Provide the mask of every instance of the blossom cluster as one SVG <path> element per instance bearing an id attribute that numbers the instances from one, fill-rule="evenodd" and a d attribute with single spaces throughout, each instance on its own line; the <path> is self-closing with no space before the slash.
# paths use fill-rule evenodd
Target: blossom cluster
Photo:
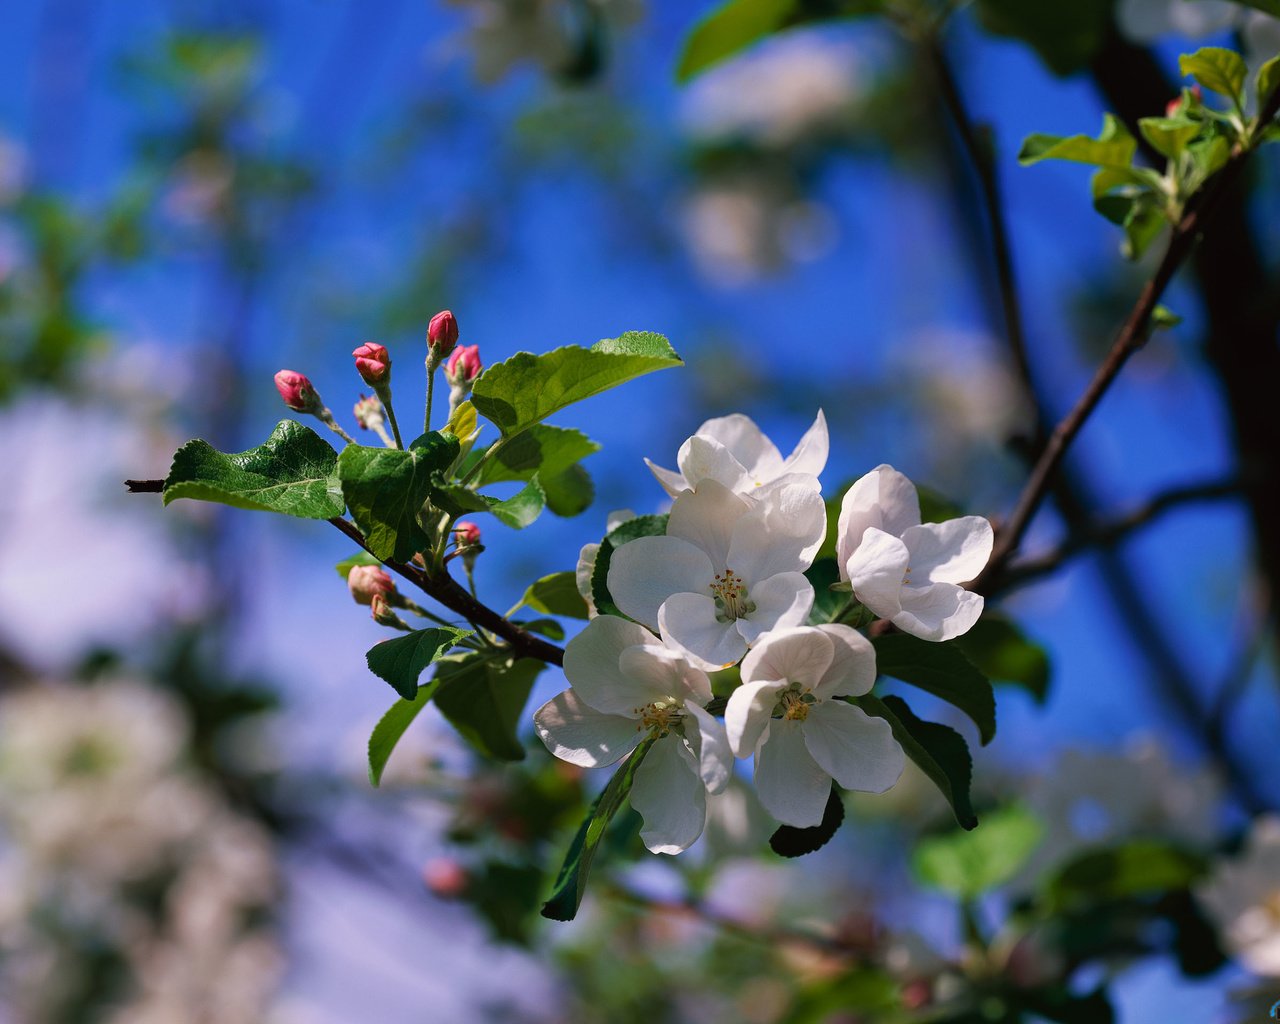
<path id="1" fill-rule="evenodd" d="M 754 779 L 760 803 L 778 822 L 801 828 L 821 823 L 833 782 L 846 789 L 880 793 L 895 785 L 906 757 L 887 720 L 869 714 L 852 700 L 871 691 L 877 676 L 875 648 L 863 633 L 842 621 L 861 606 L 902 631 L 933 642 L 949 640 L 969 630 L 982 612 L 983 598 L 962 586 L 979 575 L 991 553 L 993 537 L 989 521 L 975 515 L 922 524 L 917 489 L 903 474 L 883 464 L 853 483 L 842 499 L 835 546 L 846 606 L 830 620 L 814 613 L 816 591 L 806 574 L 826 539 L 827 511 L 819 480 L 830 449 L 822 412 L 786 459 L 750 419 L 740 414 L 709 420 L 679 448 L 676 470 L 647 463 L 673 502 L 663 535 L 636 538 L 613 548 L 607 571 L 607 592 L 619 614 L 597 614 L 566 648 L 564 670 L 570 686 L 535 713 L 537 733 L 556 756 L 584 768 L 611 765 L 647 744 L 633 777 L 631 803 L 644 821 L 641 837 L 652 852 L 678 854 L 698 839 L 706 822 L 707 794 L 722 791 L 733 776 L 735 759 L 754 756 Z M 579 561 L 579 581 L 589 602 L 599 545 L 588 545 Z M 741 679 L 724 700 L 713 698 L 713 684 L 736 675 Z"/>

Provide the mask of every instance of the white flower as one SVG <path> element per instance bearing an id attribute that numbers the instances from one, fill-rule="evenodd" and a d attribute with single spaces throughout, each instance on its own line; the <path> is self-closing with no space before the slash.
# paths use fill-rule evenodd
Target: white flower
<path id="1" fill-rule="evenodd" d="M 728 782 L 733 760 L 722 725 L 703 708 L 713 698 L 708 677 L 642 627 L 614 616 L 597 616 L 565 649 L 564 670 L 571 687 L 541 707 L 534 717 L 538 735 L 556 757 L 584 767 L 599 767 L 618 762 L 649 736 L 657 738 L 636 771 L 630 802 L 645 821 L 640 835 L 651 852 L 672 854 L 682 852 L 700 836 L 706 821 L 706 791 L 719 792 Z"/>
<path id="2" fill-rule="evenodd" d="M 922 524 L 916 488 L 905 476 L 886 464 L 861 477 L 844 496 L 838 524 L 837 555 L 842 579 L 850 581 L 856 597 L 875 614 L 888 619 L 904 631 L 926 640 L 945 641 L 967 632 L 979 618 L 984 604 L 982 597 L 958 586 L 980 575 L 992 552 L 993 532 L 989 521 L 979 516 L 967 516 L 940 523 Z"/>
<path id="3" fill-rule="evenodd" d="M 1254 821 L 1243 855 L 1238 859 L 1219 864 L 1210 880 L 1198 889 L 1197 895 L 1221 931 L 1227 946 L 1249 969 L 1258 975 L 1280 977 L 1280 817 L 1266 816 Z"/>
<path id="4" fill-rule="evenodd" d="M 703 479 L 694 490 L 683 492 L 672 506 L 666 536 L 639 538 L 620 546 L 612 555 L 608 577 L 609 590 L 618 609 L 642 624 L 657 626 L 664 640 L 700 667 L 710 671 L 737 662 L 757 638 L 769 630 L 804 623 L 815 595 L 804 575 L 825 535 L 825 507 L 818 492 L 800 483 L 773 488 L 767 498 L 756 503 L 736 494 L 714 479 Z"/>
<path id="5" fill-rule="evenodd" d="M 836 624 L 783 630 L 766 635 L 742 662 L 743 685 L 732 693 L 725 712 L 725 725 L 730 744 L 737 757 L 755 753 L 755 783 L 761 803 L 778 821 L 798 827 L 816 826 L 822 819 L 833 779 L 846 789 L 883 793 L 897 781 L 905 766 L 905 755 L 887 723 L 835 697 L 862 695 L 870 690 L 876 678 L 875 652 L 868 640 L 849 627 Z"/>
<path id="6" fill-rule="evenodd" d="M 750 418 L 737 414 L 707 420 L 680 448 L 677 459 L 679 471 L 665 469 L 646 459 L 646 463 L 665 490 L 674 498 L 708 479 L 715 480 L 737 494 L 760 497 L 762 488 L 798 483 L 820 490 L 818 477 L 825 465 L 829 450 L 828 430 L 823 412 L 819 410 L 814 422 L 788 457 L 784 459 L 778 449 Z"/>
<path id="7" fill-rule="evenodd" d="M 575 571 L 575 585 L 588 608 L 588 618 L 595 618 L 599 613 L 595 606 L 592 583 L 596 560 L 601 546 L 599 542 L 591 542 L 581 548 Z M 636 518 L 636 514 L 629 509 L 611 511 L 606 518 L 606 536 L 614 531 L 619 526 L 631 519 Z"/>

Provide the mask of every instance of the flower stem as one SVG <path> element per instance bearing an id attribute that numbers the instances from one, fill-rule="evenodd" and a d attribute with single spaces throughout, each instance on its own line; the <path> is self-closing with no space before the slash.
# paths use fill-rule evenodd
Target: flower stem
<path id="1" fill-rule="evenodd" d="M 358 443 L 336 422 L 329 409 L 326 407 L 319 412 L 315 414 L 323 423 L 345 440 L 349 445 Z"/>
<path id="2" fill-rule="evenodd" d="M 427 384 L 424 421 L 424 433 L 429 433 L 431 429 L 432 407 L 433 401 L 434 379 L 436 363 L 429 355 L 427 363 Z"/>
<path id="3" fill-rule="evenodd" d="M 404 445 L 393 407 L 390 387 L 375 388 L 391 426 L 395 441 L 394 447 L 403 449 Z"/>

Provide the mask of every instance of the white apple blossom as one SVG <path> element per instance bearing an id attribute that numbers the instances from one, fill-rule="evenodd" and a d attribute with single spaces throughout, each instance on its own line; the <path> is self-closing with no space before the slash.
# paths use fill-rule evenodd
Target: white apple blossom
<path id="1" fill-rule="evenodd" d="M 637 621 L 657 628 L 665 641 L 702 669 L 713 670 L 736 662 L 759 637 L 768 631 L 804 623 L 814 600 L 813 588 L 804 575 L 825 535 L 825 507 L 818 492 L 803 484 L 789 484 L 772 489 L 767 499 L 754 503 L 713 479 L 703 479 L 693 490 L 682 493 L 671 508 L 666 536 L 640 538 L 622 545 L 611 555 L 608 588 L 618 609 Z"/>
<path id="2" fill-rule="evenodd" d="M 564 671 L 571 687 L 541 707 L 533 716 L 539 736 L 556 757 L 583 767 L 600 767 L 620 761 L 649 736 L 656 739 L 635 773 L 630 803 L 645 821 L 640 835 L 651 853 L 679 854 L 699 837 L 706 822 L 706 792 L 720 792 L 728 782 L 733 760 L 722 724 L 704 709 L 713 696 L 707 676 L 641 626 L 614 616 L 598 616 L 565 647 Z"/>
<path id="3" fill-rule="evenodd" d="M 837 556 L 842 579 L 849 581 L 856 597 L 875 614 L 888 619 L 905 632 L 930 641 L 945 641 L 967 632 L 982 614 L 983 598 L 959 585 L 977 577 L 991 556 L 994 532 L 985 517 L 967 516 L 940 523 L 922 524 L 917 493 L 912 481 L 888 465 L 881 465 L 855 482 L 844 497 L 838 523 Z"/>
<path id="4" fill-rule="evenodd" d="M 715 480 L 737 494 L 759 497 L 768 489 L 791 484 L 805 484 L 816 491 L 820 489 L 818 477 L 825 465 L 829 450 L 829 438 L 824 413 L 819 409 L 814 422 L 785 460 L 778 449 L 749 417 L 737 414 L 707 420 L 682 444 L 677 457 L 678 471 L 664 469 L 646 458 L 645 462 L 668 494 L 674 498 L 708 479 Z"/>
<path id="5" fill-rule="evenodd" d="M 863 695 L 871 689 L 876 677 L 875 651 L 867 639 L 847 626 L 836 624 L 780 630 L 766 635 L 742 662 L 742 684 L 729 698 L 724 720 L 730 745 L 737 757 L 755 753 L 755 783 L 760 802 L 778 821 L 798 827 L 812 827 L 822 820 L 832 779 L 847 789 L 883 793 L 897 781 L 905 766 L 905 754 L 887 723 L 836 697 Z"/>
<path id="6" fill-rule="evenodd" d="M 1269 815 L 1256 820 L 1252 826 L 1242 857 L 1220 863 L 1209 880 L 1196 891 L 1199 899 L 1221 931 L 1227 947 L 1251 971 L 1261 976 L 1280 977 L 1280 817 Z"/>

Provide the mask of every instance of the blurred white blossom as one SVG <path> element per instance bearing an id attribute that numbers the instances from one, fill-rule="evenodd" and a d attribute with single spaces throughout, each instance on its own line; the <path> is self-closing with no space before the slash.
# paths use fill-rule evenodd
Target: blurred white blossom
<path id="1" fill-rule="evenodd" d="M 1197 895 L 1222 934 L 1229 951 L 1254 973 L 1269 977 L 1280 977 L 1280 816 L 1267 816 L 1255 820 L 1249 833 L 1245 848 L 1239 857 L 1220 861 L 1209 880 L 1198 889 Z"/>

